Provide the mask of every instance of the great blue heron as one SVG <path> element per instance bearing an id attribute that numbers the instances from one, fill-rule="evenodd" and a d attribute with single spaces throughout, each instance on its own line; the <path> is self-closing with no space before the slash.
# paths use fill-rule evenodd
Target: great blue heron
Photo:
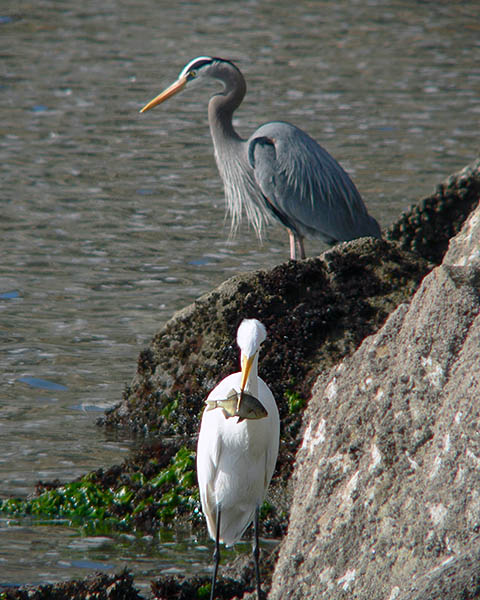
<path id="1" fill-rule="evenodd" d="M 329 244 L 350 240 L 365 236 L 381 237 L 379 225 L 369 214 L 357 189 L 348 175 L 334 158 L 305 132 L 291 124 L 277 121 L 264 124 L 247 140 L 242 139 L 235 130 L 232 123 L 233 112 L 239 107 L 246 93 L 246 84 L 242 73 L 232 62 L 220 58 L 198 57 L 189 62 L 179 74 L 177 81 L 143 107 L 141 113 L 149 110 L 193 83 L 211 79 L 220 80 L 224 89 L 209 100 L 208 115 L 217 165 L 224 184 L 227 206 L 232 218 L 232 228 L 235 229 L 241 218 L 243 207 L 259 238 L 264 224 L 274 218 L 287 228 L 290 240 L 290 255 L 292 259 L 305 257 L 303 242 L 304 236 L 318 238 Z"/>
<path id="2" fill-rule="evenodd" d="M 244 319 L 240 325 L 237 335 L 237 342 L 241 351 L 241 371 L 226 377 L 213 389 L 206 400 L 207 406 L 203 414 L 197 448 L 197 473 L 201 502 L 210 535 L 215 541 L 214 568 L 210 600 L 214 598 L 215 584 L 220 557 L 220 541 L 229 547 L 238 541 L 249 524 L 254 521 L 254 534 L 253 553 L 255 564 L 257 595 L 260 599 L 260 588 L 258 532 L 259 511 L 274 470 L 279 446 L 279 415 L 275 400 L 268 386 L 257 374 L 259 349 L 266 336 L 265 326 L 256 319 Z M 262 418 L 242 419 L 236 416 L 231 417 L 220 407 L 208 410 L 215 400 L 225 399 L 232 389 L 238 391 L 240 400 L 244 391 L 258 400 L 268 414 Z"/>

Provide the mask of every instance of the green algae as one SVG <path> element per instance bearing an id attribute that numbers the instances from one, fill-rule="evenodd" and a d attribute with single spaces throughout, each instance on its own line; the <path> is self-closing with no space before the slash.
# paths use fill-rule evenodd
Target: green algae
<path id="1" fill-rule="evenodd" d="M 208 598 L 210 597 L 211 589 L 211 583 L 207 583 L 205 584 L 200 586 L 197 590 L 197 597 L 200 599 Z"/>
<path id="2" fill-rule="evenodd" d="M 285 399 L 287 403 L 288 411 L 289 414 L 292 415 L 299 413 L 305 407 L 306 401 L 304 397 L 297 391 L 287 390 L 284 394 Z"/>
<path id="3" fill-rule="evenodd" d="M 181 447 L 168 464 L 155 475 L 149 478 L 140 471 L 130 474 L 127 482 L 106 487 L 99 482 L 96 473 L 90 473 L 75 481 L 46 490 L 34 497 L 26 499 L 12 498 L 0 500 L 0 512 L 17 517 L 30 516 L 40 517 L 81 529 L 84 534 L 98 534 L 118 530 L 122 531 L 135 529 L 139 513 L 148 512 L 151 524 L 168 524 L 180 514 L 190 513 L 193 521 L 199 514 L 199 502 L 194 470 L 195 464 L 195 453 L 185 447 Z"/>

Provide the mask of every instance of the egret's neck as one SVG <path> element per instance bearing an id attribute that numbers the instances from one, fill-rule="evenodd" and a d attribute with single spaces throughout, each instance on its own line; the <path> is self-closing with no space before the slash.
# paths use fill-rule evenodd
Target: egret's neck
<path id="1" fill-rule="evenodd" d="M 258 398 L 258 352 L 254 358 L 248 378 L 245 387 L 245 391 L 256 398 Z M 243 355 L 242 357 L 242 363 L 243 361 Z"/>

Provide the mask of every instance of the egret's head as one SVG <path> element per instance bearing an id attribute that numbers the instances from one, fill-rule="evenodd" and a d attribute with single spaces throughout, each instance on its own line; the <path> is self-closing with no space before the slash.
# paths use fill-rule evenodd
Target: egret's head
<path id="1" fill-rule="evenodd" d="M 258 353 L 260 346 L 266 338 L 266 330 L 263 324 L 256 319 L 244 319 L 238 328 L 237 337 L 237 343 L 241 351 L 241 369 L 242 373 L 241 386 L 241 391 L 243 392 L 253 364 L 258 357 Z"/>
<path id="2" fill-rule="evenodd" d="M 140 112 L 144 112 L 158 105 L 179 92 L 188 86 L 207 77 L 211 77 L 219 79 L 225 79 L 224 69 L 228 73 L 229 69 L 236 67 L 229 61 L 220 58 L 204 56 L 200 56 L 187 63 L 180 73 L 176 81 L 142 108 Z"/>
<path id="3" fill-rule="evenodd" d="M 264 325 L 256 319 L 244 319 L 239 326 L 237 334 L 237 343 L 242 353 L 248 357 L 252 357 L 259 350 L 260 346 L 266 339 L 266 330 Z"/>

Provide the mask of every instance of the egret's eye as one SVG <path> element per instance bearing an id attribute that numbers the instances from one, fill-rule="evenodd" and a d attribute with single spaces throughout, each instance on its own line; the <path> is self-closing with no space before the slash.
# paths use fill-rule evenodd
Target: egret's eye
<path id="1" fill-rule="evenodd" d="M 197 75 L 197 71 L 195 70 L 191 70 L 189 74 L 191 78 L 195 78 Z"/>

